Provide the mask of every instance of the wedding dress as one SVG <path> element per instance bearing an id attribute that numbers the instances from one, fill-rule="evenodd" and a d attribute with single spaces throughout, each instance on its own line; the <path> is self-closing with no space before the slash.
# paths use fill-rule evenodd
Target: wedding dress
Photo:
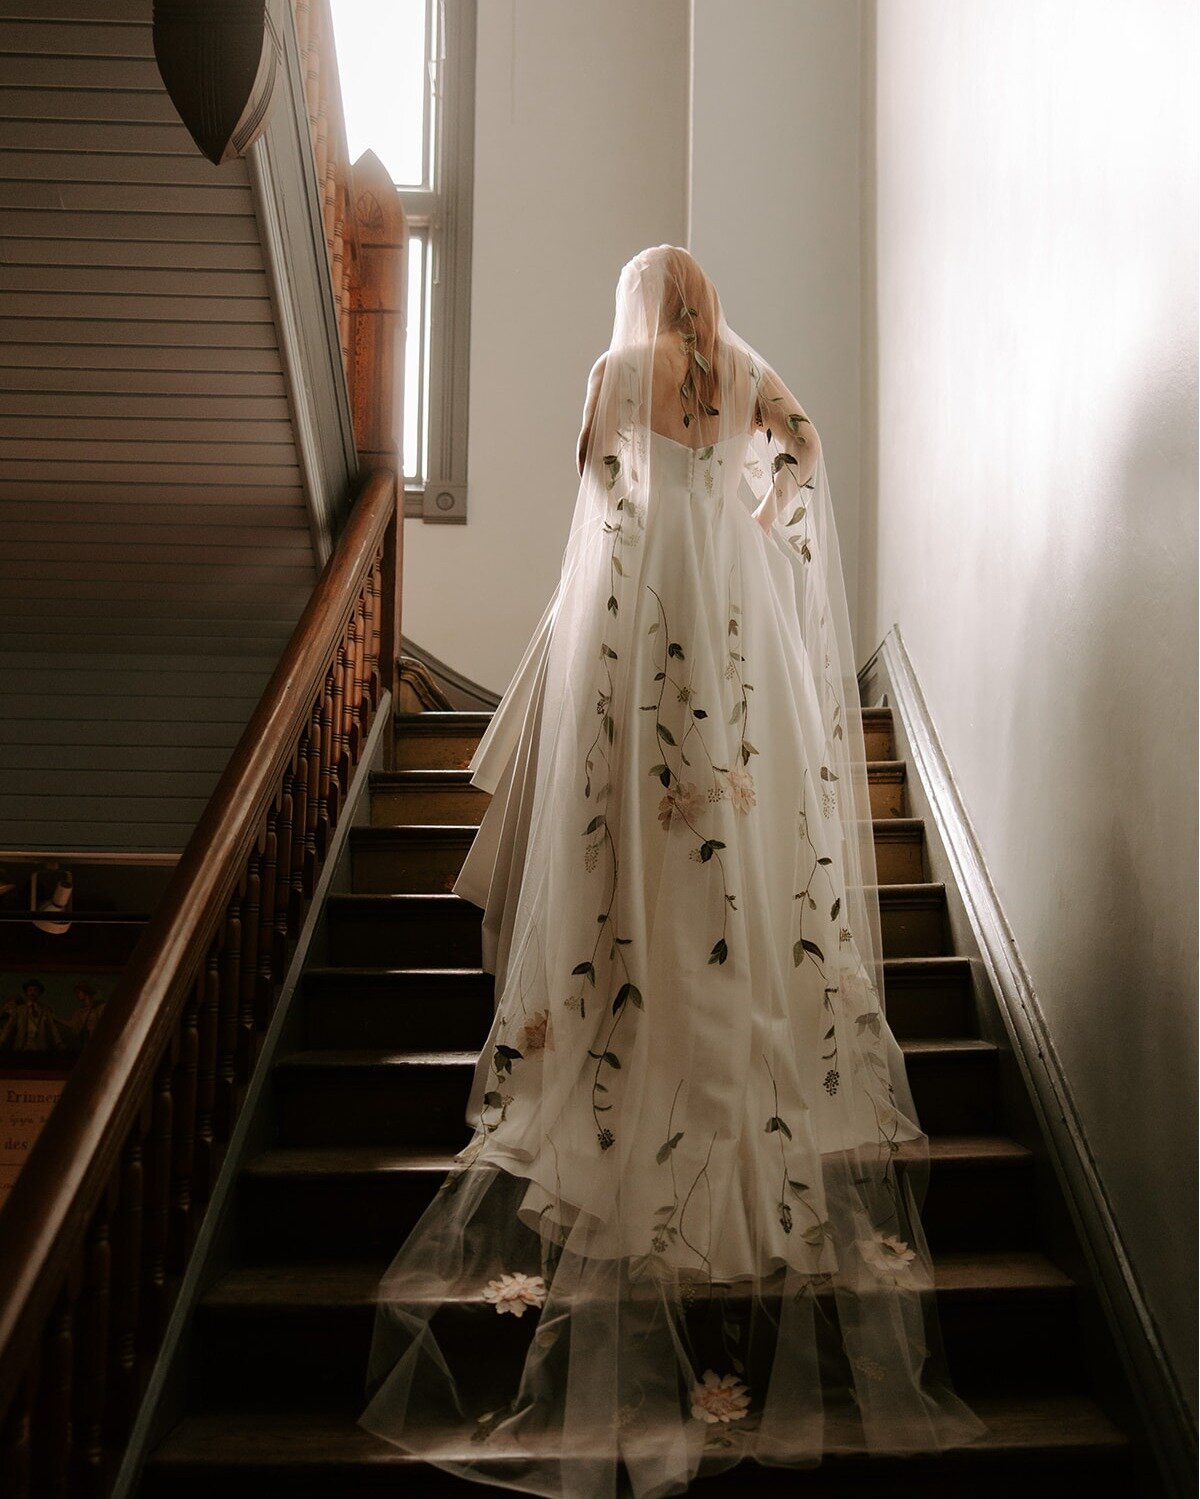
<path id="1" fill-rule="evenodd" d="M 829 1447 L 923 1452 L 970 1440 L 984 1429 L 948 1386 L 938 1337 L 930 1261 L 919 1218 L 928 1151 L 882 1002 L 881 944 L 865 757 L 841 567 L 823 457 L 813 427 L 772 369 L 726 325 L 715 289 L 687 252 L 665 245 L 638 255 L 621 271 L 611 347 L 593 377 L 579 492 L 558 586 L 471 764 L 474 782 L 494 795 L 454 890 L 484 908 L 484 965 L 496 974 L 496 1008 L 467 1107 L 473 1137 L 381 1281 L 362 1426 L 455 1473 L 526 1492 L 589 1499 L 681 1493 L 693 1478 L 749 1458 L 776 1465 L 817 1464 Z"/>

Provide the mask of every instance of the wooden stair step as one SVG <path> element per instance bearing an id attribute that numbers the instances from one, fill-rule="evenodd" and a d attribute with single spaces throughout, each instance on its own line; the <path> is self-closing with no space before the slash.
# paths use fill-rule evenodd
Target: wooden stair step
<path id="1" fill-rule="evenodd" d="M 370 774 L 371 826 L 386 827 L 404 824 L 479 823 L 490 801 L 490 794 L 471 784 L 470 773 L 462 768 L 446 769 L 412 768 Z M 876 818 L 904 818 L 906 807 L 906 763 L 901 760 L 867 761 L 867 775 L 872 816 Z"/>
<path id="2" fill-rule="evenodd" d="M 306 969 L 302 981 L 305 1021 L 306 1049 L 355 1046 L 467 1049 L 480 1046 L 486 1037 L 494 1014 L 494 977 L 481 968 L 319 968 Z"/>
<path id="3" fill-rule="evenodd" d="M 482 968 L 370 968 L 322 967 L 305 970 L 301 984 L 306 1013 L 306 1049 L 361 1046 L 464 1049 L 482 1044 L 494 1014 L 494 979 Z M 886 1008 L 890 1025 L 898 1038 L 931 1038 L 975 1035 L 969 959 L 957 956 L 887 959 L 884 966 Z"/>
<path id="4" fill-rule="evenodd" d="M 351 830 L 350 843 L 353 891 L 361 893 L 434 893 L 450 891 L 477 833 L 477 824 L 433 823 L 429 824 L 407 824 L 391 827 L 359 827 Z"/>
<path id="5" fill-rule="evenodd" d="M 358 827 L 351 830 L 352 888 L 357 893 L 441 893 L 451 889 L 477 833 L 476 823 L 433 822 Z M 925 881 L 924 823 L 922 819 L 898 817 L 875 818 L 873 825 L 878 879 L 883 884 Z"/>
<path id="6" fill-rule="evenodd" d="M 970 960 L 964 956 L 943 954 L 914 957 L 892 957 L 884 959 L 884 985 L 885 1007 L 890 1027 L 898 1037 L 975 1035 L 978 1029 L 974 1005 Z"/>
<path id="7" fill-rule="evenodd" d="M 492 717 L 488 711 L 447 710 L 396 714 L 394 720 L 396 769 L 432 768 L 465 769 Z"/>
<path id="8" fill-rule="evenodd" d="M 279 1137 L 290 1144 L 348 1144 L 401 1139 L 460 1148 L 469 1134 L 464 1114 L 479 1051 L 359 1049 L 315 1049 L 283 1055 L 275 1064 L 274 1073 Z M 912 1039 L 901 1043 L 920 1124 L 930 1134 L 984 1133 L 998 1124 L 997 1050 L 993 1043 L 974 1037 Z"/>
<path id="9" fill-rule="evenodd" d="M 222 1277 L 203 1297 L 196 1322 L 200 1379 L 209 1401 L 228 1405 L 272 1387 L 272 1401 L 300 1394 L 352 1400 L 363 1386 L 378 1287 L 386 1262 L 286 1262 L 241 1266 Z M 934 1268 L 941 1331 L 953 1380 L 962 1391 L 1011 1387 L 1060 1387 L 1080 1376 L 1074 1360 L 1075 1282 L 1036 1251 L 978 1252 L 936 1257 Z M 477 1349 L 491 1372 L 503 1363 L 516 1379 L 537 1325 L 537 1317 L 498 1319 L 482 1315 L 481 1284 L 450 1286 L 435 1302 L 436 1329 L 444 1348 Z M 734 1287 L 718 1289 L 732 1310 L 746 1300 Z M 1039 1361 L 1031 1367 L 1029 1347 L 1039 1346 Z M 779 1298 L 766 1289 L 762 1295 L 768 1305 Z"/>
<path id="10" fill-rule="evenodd" d="M 481 960 L 481 909 L 451 894 L 376 893 L 356 894 L 337 893 L 327 898 L 326 909 L 331 961 L 335 966 L 478 966 Z M 929 956 L 946 953 L 948 945 L 944 884 L 936 881 L 878 886 L 884 957 Z"/>
<path id="11" fill-rule="evenodd" d="M 239 1179 L 239 1218 L 249 1257 L 270 1258 L 284 1252 L 297 1258 L 373 1257 L 393 1254 L 433 1197 L 454 1161 L 446 1147 L 385 1144 L 336 1145 L 277 1146 L 249 1160 Z M 929 1189 L 921 1216 L 928 1240 L 937 1252 L 983 1248 L 997 1249 L 1029 1246 L 1035 1230 L 1031 1151 L 1002 1135 L 943 1135 L 929 1138 Z M 909 1170 L 904 1149 L 899 1164 Z"/>
<path id="12" fill-rule="evenodd" d="M 372 826 L 394 826 L 400 824 L 478 824 L 490 801 L 490 795 L 471 784 L 469 772 L 464 769 L 442 769 L 414 768 L 388 772 L 373 772 L 369 779 Z"/>
<path id="13" fill-rule="evenodd" d="M 867 761 L 891 760 L 895 758 L 895 742 L 892 709 L 888 707 L 863 707 L 861 711 Z"/>
<path id="14" fill-rule="evenodd" d="M 905 818 L 907 810 L 906 784 L 907 770 L 906 762 L 902 760 L 869 760 L 867 762 L 867 776 L 872 818 Z"/>
<path id="15" fill-rule="evenodd" d="M 894 1499 L 970 1499 L 1010 1499 L 1014 1482 L 1034 1499 L 1060 1492 L 1055 1480 L 1096 1481 L 1100 1491 L 1134 1493 L 1135 1453 L 1126 1436 L 1087 1396 L 1059 1393 L 980 1396 L 972 1405 L 988 1431 L 976 1442 L 932 1456 L 863 1455 L 831 1430 L 829 1448 L 820 1467 L 803 1471 L 801 1485 L 796 1471 L 749 1463 L 694 1483 L 688 1493 L 796 1495 L 797 1491 L 855 1499 L 877 1496 L 882 1484 Z M 340 1499 L 393 1499 L 399 1492 L 427 1499 L 494 1492 L 494 1488 L 445 1474 L 359 1427 L 356 1408 L 319 1408 L 273 1413 L 245 1409 L 192 1415 L 183 1420 L 149 1457 L 143 1484 L 144 1499 L 210 1499 L 216 1485 L 224 1499 L 283 1499 L 287 1496 L 337 1495 Z M 463 1457 L 478 1459 L 478 1448 L 464 1435 Z"/>
<path id="16" fill-rule="evenodd" d="M 878 879 L 881 884 L 894 884 L 926 881 L 925 828 L 923 819 L 896 816 L 873 819 L 874 847 Z"/>

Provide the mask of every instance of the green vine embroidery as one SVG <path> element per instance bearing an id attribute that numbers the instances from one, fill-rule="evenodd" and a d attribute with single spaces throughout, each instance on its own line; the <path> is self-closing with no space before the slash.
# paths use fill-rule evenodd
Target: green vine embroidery
<path id="1" fill-rule="evenodd" d="M 773 1095 L 773 1112 L 766 1122 L 764 1133 L 778 1135 L 781 1176 L 779 1201 L 777 1205 L 778 1219 L 785 1233 L 791 1234 L 794 1226 L 793 1211 L 788 1199 L 789 1191 L 814 1221 L 800 1233 L 804 1243 L 819 1249 L 831 1231 L 831 1226 L 812 1205 L 809 1185 L 789 1176 L 785 1140 L 792 1141 L 792 1131 L 780 1113 L 777 1083 L 769 1062 L 764 1054 L 763 1061 L 770 1078 Z"/>

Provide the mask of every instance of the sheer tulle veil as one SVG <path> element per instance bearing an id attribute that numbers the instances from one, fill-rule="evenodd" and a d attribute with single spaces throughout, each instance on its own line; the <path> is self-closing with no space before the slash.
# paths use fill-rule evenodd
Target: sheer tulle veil
<path id="1" fill-rule="evenodd" d="M 613 326 L 582 445 L 582 470 L 558 585 L 471 766 L 475 783 L 494 793 L 491 836 L 456 888 L 485 907 L 484 962 L 496 974 L 496 1011 L 467 1106 L 472 1138 L 381 1282 L 362 1425 L 455 1473 L 533 1493 L 605 1499 L 681 1492 L 692 1478 L 749 1457 L 768 1464 L 816 1464 L 831 1445 L 890 1451 L 930 1450 L 971 1439 L 982 1429 L 946 1380 L 920 1215 L 929 1155 L 886 1016 L 872 822 L 849 616 L 824 457 L 807 418 L 767 362 L 726 324 L 716 288 L 686 250 L 662 245 L 635 256 L 620 272 Z"/>

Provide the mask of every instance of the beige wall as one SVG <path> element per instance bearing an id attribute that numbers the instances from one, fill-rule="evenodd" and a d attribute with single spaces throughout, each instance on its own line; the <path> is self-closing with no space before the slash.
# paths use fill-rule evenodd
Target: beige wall
<path id="1" fill-rule="evenodd" d="M 647 244 L 682 241 L 686 233 L 688 40 L 688 0 L 573 0 L 569 6 L 546 0 L 486 1 L 478 9 L 468 525 L 441 527 L 410 519 L 405 526 L 405 633 L 467 676 L 497 691 L 504 689 L 557 581 L 578 483 L 574 457 L 587 374 L 610 337 L 616 279 L 624 262 Z"/>
<path id="2" fill-rule="evenodd" d="M 860 258 L 861 6 L 850 0 L 694 0 L 694 101 L 692 135 L 691 249 L 717 283 L 729 323 L 774 366 L 810 415 L 822 438 L 842 553 L 854 637 L 860 663 L 874 645 L 857 627 L 862 365 Z"/>
<path id="3" fill-rule="evenodd" d="M 878 493 L 863 515 L 863 639 L 899 622 L 1036 989 L 1135 1270 L 1185 1380 L 1194 1380 L 1195 984 L 1196 10 L 1187 0 L 1135 4 L 1090 0 L 887 0 L 876 7 L 877 167 L 865 185 L 874 201 L 877 267 L 866 283 L 877 354 L 864 430 L 877 436 Z"/>

